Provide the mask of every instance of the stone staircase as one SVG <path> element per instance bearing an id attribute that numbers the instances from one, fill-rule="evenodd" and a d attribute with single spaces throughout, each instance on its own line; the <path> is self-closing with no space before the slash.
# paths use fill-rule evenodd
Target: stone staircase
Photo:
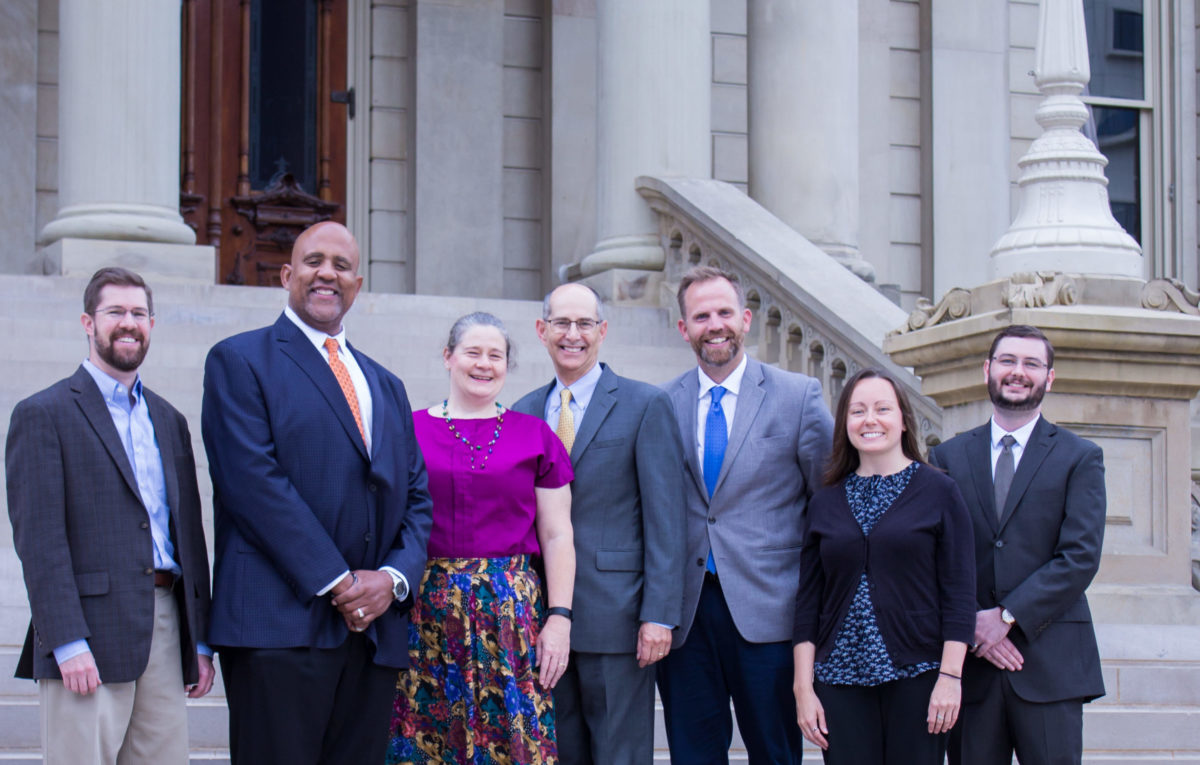
<path id="1" fill-rule="evenodd" d="M 361 293 L 347 321 L 348 334 L 355 346 L 398 374 L 405 382 L 414 407 L 428 406 L 446 396 L 448 375 L 442 365 L 441 350 L 453 320 L 469 311 L 492 311 L 507 324 L 516 346 L 517 367 L 510 371 L 502 401 L 509 402 L 551 379 L 554 371 L 533 329 L 541 310 L 540 302 Z M 156 316 L 150 353 L 141 372 L 146 383 L 178 407 L 191 424 L 202 497 L 211 514 L 207 465 L 199 430 L 203 361 L 210 346 L 228 335 L 274 322 L 286 299 L 281 290 L 220 286 L 158 284 L 153 282 Z M 0 431 L 6 436 L 9 413 L 19 400 L 71 373 L 86 354 L 86 343 L 79 321 L 84 280 L 56 277 L 0 276 Z M 6 508 L 0 515 L 0 763 L 40 763 L 36 685 L 12 676 L 28 620 L 28 608 Z M 694 363 L 691 351 L 670 323 L 666 310 L 616 307 L 608 311 L 609 333 L 600 357 L 621 374 L 657 383 L 670 379 Z M 228 761 L 225 699 L 219 679 L 210 696 L 190 702 L 190 731 L 193 763 Z M 661 756 L 666 759 L 665 739 L 659 721 Z M 206 518 L 211 551 L 211 515 Z"/>
<path id="2" fill-rule="evenodd" d="M 1086 709 L 1084 762 L 1108 765 L 1162 762 L 1200 764 L 1200 632 L 1182 613 L 1178 620 L 1163 619 L 1164 625 L 1098 624 L 1108 696 Z M 536 302 L 363 294 L 346 322 L 354 345 L 403 377 L 415 407 L 430 405 L 445 395 L 446 375 L 439 353 L 452 320 L 471 310 L 489 310 L 506 321 L 517 347 L 517 367 L 510 372 L 504 399 L 508 401 L 551 378 L 552 368 L 532 329 L 541 307 Z M 206 507 L 210 493 L 199 429 L 202 365 L 208 347 L 226 335 L 274 322 L 285 300 L 283 291 L 221 286 L 191 286 L 154 283 L 157 321 L 143 375 L 145 382 L 175 404 L 190 421 Z M 8 414 L 18 400 L 70 373 L 87 352 L 78 319 L 84 281 L 70 278 L 0 276 L 0 429 L 7 430 Z M 11 677 L 29 614 L 6 512 L 0 513 L 0 763 L 40 763 L 36 686 Z M 694 363 L 691 353 L 674 328 L 665 310 L 619 307 L 609 310 L 610 330 L 601 357 L 622 374 L 654 382 L 666 381 Z M 212 694 L 189 704 L 193 763 L 228 762 L 225 700 L 219 677 Z M 656 709 L 656 762 L 669 760 L 660 707 Z M 735 733 L 731 762 L 747 762 L 744 747 Z M 804 762 L 821 762 L 818 750 L 807 746 Z"/>

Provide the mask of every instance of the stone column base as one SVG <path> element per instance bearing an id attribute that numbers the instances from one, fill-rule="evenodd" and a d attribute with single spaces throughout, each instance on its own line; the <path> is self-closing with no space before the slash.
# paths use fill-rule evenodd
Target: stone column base
<path id="1" fill-rule="evenodd" d="M 57 275 L 87 279 L 100 268 L 107 266 L 122 266 L 138 273 L 145 278 L 152 288 L 162 283 L 209 285 L 217 283 L 217 260 L 213 246 L 172 244 L 129 241 L 65 238 L 54 242 L 40 250 L 36 261 L 42 275 Z"/>
<path id="2" fill-rule="evenodd" d="M 663 272 L 621 268 L 614 268 L 576 280 L 596 290 L 603 301 L 616 305 L 631 306 L 660 307 L 660 286 L 665 278 Z"/>

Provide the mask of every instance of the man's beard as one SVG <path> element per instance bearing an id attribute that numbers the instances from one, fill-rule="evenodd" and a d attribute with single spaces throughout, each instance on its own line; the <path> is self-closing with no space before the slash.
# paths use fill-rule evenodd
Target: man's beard
<path id="1" fill-rule="evenodd" d="M 1036 409 L 1042 404 L 1046 391 L 1046 382 L 1039 384 L 1031 383 L 1026 398 L 1020 401 L 1013 401 L 1004 397 L 1002 388 L 1004 384 L 1004 379 L 998 380 L 990 375 L 987 384 L 990 399 L 995 407 L 1010 411 L 1028 411 Z"/>
<path id="2" fill-rule="evenodd" d="M 708 335 L 692 343 L 693 348 L 698 357 L 705 363 L 714 367 L 719 367 L 729 363 L 737 356 L 741 348 L 742 337 L 732 333 L 719 335 Z M 715 349 L 710 348 L 705 341 L 714 337 L 728 337 L 728 343 L 720 349 L 721 357 L 711 355 Z"/>
<path id="3" fill-rule="evenodd" d="M 100 335 L 96 335 L 95 340 L 97 353 L 101 359 L 114 368 L 126 372 L 131 372 L 137 370 L 143 362 L 148 351 L 149 343 L 148 338 L 140 331 L 111 332 L 108 342 L 104 342 Z M 129 337 L 139 340 L 139 344 L 130 348 L 117 343 L 118 339 Z"/>

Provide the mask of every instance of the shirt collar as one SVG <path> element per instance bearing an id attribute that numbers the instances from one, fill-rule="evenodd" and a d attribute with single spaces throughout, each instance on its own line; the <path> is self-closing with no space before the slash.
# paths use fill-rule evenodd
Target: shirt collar
<path id="1" fill-rule="evenodd" d="M 326 338 L 333 337 L 338 343 L 340 349 L 347 350 L 344 324 L 336 335 L 329 335 L 322 331 L 314 328 L 305 323 L 293 310 L 289 305 L 285 305 L 284 313 L 304 334 L 323 356 L 328 355 L 324 346 Z"/>
<path id="2" fill-rule="evenodd" d="M 124 384 L 112 377 L 95 365 L 86 357 L 83 362 L 83 366 L 91 376 L 105 399 L 125 405 L 129 405 L 129 393 L 125 391 Z M 132 388 L 133 399 L 140 401 L 142 397 L 142 384 L 139 373 L 135 378 Z"/>
<path id="3" fill-rule="evenodd" d="M 723 382 L 718 384 L 736 397 L 739 393 L 740 387 L 749 358 L 744 354 L 738 365 Z M 718 386 L 698 365 L 697 370 L 699 377 L 699 398 L 703 398 L 712 388 Z"/>
<path id="4" fill-rule="evenodd" d="M 1040 418 L 1040 414 L 1015 431 L 1011 431 L 1011 434 L 1017 442 L 1017 446 L 1023 449 L 1028 442 L 1034 428 Z M 1002 448 L 1000 441 L 1003 436 L 1010 433 L 998 425 L 993 417 L 991 421 L 991 444 L 993 449 Z"/>
<path id="5" fill-rule="evenodd" d="M 556 383 L 551 395 L 557 400 L 561 400 L 561 391 L 568 388 L 571 392 L 572 400 L 576 402 L 581 411 L 586 409 L 598 383 L 603 371 L 602 364 L 596 363 L 587 373 L 570 385 L 565 385 L 556 377 Z"/>

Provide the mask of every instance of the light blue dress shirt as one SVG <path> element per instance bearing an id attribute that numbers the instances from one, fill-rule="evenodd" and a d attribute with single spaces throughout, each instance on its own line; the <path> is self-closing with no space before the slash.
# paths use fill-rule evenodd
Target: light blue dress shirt
<path id="1" fill-rule="evenodd" d="M 547 399 L 545 409 L 545 420 L 552 429 L 557 429 L 561 408 L 561 391 L 568 388 L 571 392 L 571 400 L 569 405 L 577 431 L 602 374 L 602 366 L 597 362 L 593 367 L 578 380 L 570 385 L 564 385 L 556 376 L 556 384 Z"/>

